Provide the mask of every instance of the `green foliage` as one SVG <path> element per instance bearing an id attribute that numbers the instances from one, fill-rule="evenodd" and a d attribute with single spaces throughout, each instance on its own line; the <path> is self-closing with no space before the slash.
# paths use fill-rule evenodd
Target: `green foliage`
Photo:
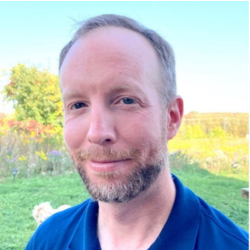
<path id="1" fill-rule="evenodd" d="M 213 173 L 225 173 L 234 175 L 238 173 L 243 173 L 248 176 L 249 168 L 248 170 L 249 161 L 248 157 L 249 143 L 246 137 L 248 133 L 248 121 L 249 115 L 245 113 L 204 113 L 192 112 L 184 116 L 182 124 L 178 133 L 174 139 L 169 141 L 168 146 L 170 153 L 174 153 L 179 152 L 187 154 L 198 162 L 202 168 L 206 169 Z M 173 165 L 180 164 L 176 160 Z"/>
<path id="2" fill-rule="evenodd" d="M 180 133 L 179 137 L 182 137 L 186 139 L 198 139 L 206 137 L 206 135 L 204 131 L 202 129 L 200 125 L 196 124 L 194 125 L 190 125 L 182 126 L 179 132 Z"/>
<path id="3" fill-rule="evenodd" d="M 16 121 L 11 119 L 7 120 L 0 120 L 0 180 L 9 177 L 11 174 L 11 169 L 14 168 L 18 169 L 18 173 L 17 177 L 23 177 L 30 178 L 31 176 L 42 175 L 55 175 L 74 170 L 74 168 L 65 148 L 63 141 L 62 131 L 62 127 L 53 127 L 50 125 L 43 125 L 33 121 L 25 122 L 27 121 Z"/>
<path id="4" fill-rule="evenodd" d="M 174 151 L 169 154 L 169 158 L 170 164 L 171 169 L 182 169 L 187 167 L 188 165 L 189 169 L 191 167 L 197 168 L 198 164 L 199 164 L 197 160 L 194 159 L 188 155 L 179 150 L 180 151 Z"/>
<path id="5" fill-rule="evenodd" d="M 28 120 L 34 120 L 42 124 L 46 125 L 50 124 L 54 126 L 62 125 L 62 104 L 58 76 L 52 74 L 46 70 L 40 71 L 35 67 L 27 67 L 23 64 L 19 64 L 12 68 L 10 78 L 10 83 L 4 87 L 4 89 L 2 92 L 6 101 L 12 101 L 15 109 L 15 113 L 16 119 L 21 121 Z"/>
<path id="6" fill-rule="evenodd" d="M 213 138 L 224 139 L 228 137 L 228 136 L 227 132 L 220 127 L 216 127 L 210 131 L 208 135 L 209 138 Z"/>
<path id="7" fill-rule="evenodd" d="M 183 117 L 183 121 L 177 136 L 180 139 L 189 139 L 214 138 L 236 137 L 239 138 L 246 138 L 246 136 L 249 132 L 249 113 L 205 113 L 191 112 Z"/>
<path id="8" fill-rule="evenodd" d="M 175 156 L 176 160 L 173 164 L 179 164 L 178 161 L 182 157 L 184 157 L 183 154 L 191 160 L 198 162 L 201 167 L 208 170 L 213 173 L 226 173 L 234 176 L 239 174 L 243 174 L 247 179 L 249 171 L 248 144 L 247 139 L 239 138 L 233 138 L 227 137 L 223 139 L 212 138 L 196 139 L 182 139 L 176 138 L 169 141 L 168 146 L 171 157 Z M 181 157 L 175 152 L 180 152 Z"/>

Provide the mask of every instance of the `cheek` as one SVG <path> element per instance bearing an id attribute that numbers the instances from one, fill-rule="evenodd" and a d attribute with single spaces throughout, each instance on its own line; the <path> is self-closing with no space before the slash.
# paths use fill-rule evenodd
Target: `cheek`
<path id="1" fill-rule="evenodd" d="M 86 134 L 84 130 L 80 125 L 81 124 L 71 121 L 70 121 L 64 124 L 64 136 L 65 142 L 68 148 L 71 149 L 79 149 L 82 144 L 85 138 Z"/>
<path id="2" fill-rule="evenodd" d="M 128 124 L 127 122 L 127 126 L 124 126 L 125 122 L 123 124 L 123 129 L 119 132 L 123 134 L 123 138 L 136 146 L 138 146 L 142 148 L 146 147 L 148 148 L 153 142 L 153 144 L 157 143 L 158 140 L 159 142 L 159 137 L 161 137 L 161 127 L 159 123 L 158 119 L 153 119 L 156 117 L 153 116 L 149 117 L 138 117 L 141 119 L 130 119 L 134 122 L 132 122 Z"/>

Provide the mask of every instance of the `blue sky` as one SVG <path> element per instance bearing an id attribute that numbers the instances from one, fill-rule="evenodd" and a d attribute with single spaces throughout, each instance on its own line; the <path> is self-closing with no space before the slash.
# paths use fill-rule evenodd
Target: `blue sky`
<path id="1" fill-rule="evenodd" d="M 106 1 L 98 2 L 94 1 L 88 2 L 0 2 L 0 70 L 4 69 L 8 70 L 19 62 L 27 65 L 47 68 L 57 75 L 58 56 L 62 47 L 66 44 L 73 34 L 75 20 L 79 21 L 95 15 L 110 13 L 125 15 L 132 17 L 146 26 L 157 31 L 171 44 L 175 52 L 178 92 L 184 98 L 185 108 L 185 114 L 191 111 L 206 112 L 249 112 L 250 105 L 249 98 L 250 89 L 249 82 L 249 3 L 236 1 L 228 2 L 204 2 L 200 1 L 188 2 L 142 2 L 121 2 L 117 1 L 111 2 Z M 0 112 L 9 110 L 9 105 L 3 104 L 0 96 Z M 0 81 L 0 89 L 8 82 L 8 78 L 1 76 Z"/>

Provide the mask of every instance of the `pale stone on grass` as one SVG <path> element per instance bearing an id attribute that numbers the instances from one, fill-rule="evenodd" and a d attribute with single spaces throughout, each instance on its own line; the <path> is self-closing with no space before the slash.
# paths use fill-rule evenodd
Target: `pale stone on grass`
<path id="1" fill-rule="evenodd" d="M 249 188 L 242 188 L 241 190 L 241 194 L 243 198 L 249 199 Z"/>

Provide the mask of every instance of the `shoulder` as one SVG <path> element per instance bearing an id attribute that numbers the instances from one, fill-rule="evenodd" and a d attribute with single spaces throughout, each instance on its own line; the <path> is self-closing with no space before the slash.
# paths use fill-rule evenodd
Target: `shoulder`
<path id="1" fill-rule="evenodd" d="M 221 212 L 209 205 L 199 197 L 200 207 L 200 222 L 198 244 L 204 245 L 200 249 L 215 249 L 216 247 L 222 249 L 248 249 L 248 233 L 233 222 Z"/>
<path id="2" fill-rule="evenodd" d="M 73 233 L 76 229 L 81 221 L 85 213 L 87 207 L 91 200 L 89 200 L 65 210 L 57 213 L 53 215 L 43 222 L 37 229 L 31 238 L 26 248 L 26 250 L 34 249 L 38 250 L 39 249 L 51 249 L 52 245 L 56 249 L 67 249 L 66 246 L 68 244 Z M 64 244 L 62 245 L 59 244 Z"/>
<path id="3" fill-rule="evenodd" d="M 194 240 L 193 244 L 190 245 L 189 249 L 204 250 L 218 249 L 237 250 L 248 250 L 248 233 L 233 222 L 222 213 L 208 204 L 187 187 L 185 187 L 177 177 L 173 175 L 174 180 L 177 192 L 175 202 L 171 213 L 169 219 L 173 221 L 171 225 L 174 225 L 170 228 L 172 232 L 178 217 L 178 230 L 175 232 L 179 239 L 181 236 L 183 244 L 187 245 L 187 242 Z M 179 228 L 182 228 L 185 233 L 179 234 Z"/>

